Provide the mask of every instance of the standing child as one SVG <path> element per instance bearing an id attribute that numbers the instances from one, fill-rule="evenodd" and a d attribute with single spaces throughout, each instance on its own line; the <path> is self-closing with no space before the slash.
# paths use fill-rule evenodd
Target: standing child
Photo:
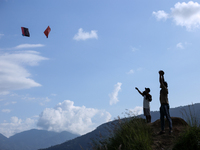
<path id="1" fill-rule="evenodd" d="M 161 88 L 160 93 L 160 104 L 161 104 L 160 108 L 160 112 L 161 128 L 161 132 L 160 130 L 159 134 L 163 134 L 165 133 L 164 128 L 165 130 L 165 122 L 164 117 L 166 116 L 167 119 L 169 124 L 169 134 L 173 133 L 172 132 L 172 120 L 170 116 L 169 109 L 168 93 L 168 85 L 166 81 L 164 79 L 164 71 L 160 70 L 159 72 L 159 76 L 160 88 Z"/>
<path id="2" fill-rule="evenodd" d="M 150 123 L 151 122 L 150 107 L 150 103 L 152 100 L 152 96 L 148 93 L 150 93 L 150 88 L 145 88 L 145 91 L 141 92 L 137 87 L 135 88 L 143 97 L 143 108 L 144 116 L 146 116 L 147 123 Z"/>

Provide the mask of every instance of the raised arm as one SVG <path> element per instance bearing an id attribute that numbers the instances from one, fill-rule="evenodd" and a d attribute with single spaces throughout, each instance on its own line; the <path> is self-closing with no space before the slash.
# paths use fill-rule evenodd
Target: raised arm
<path id="1" fill-rule="evenodd" d="M 161 87 L 162 87 L 166 88 L 164 84 L 164 80 L 165 82 L 164 77 L 164 73 L 161 69 L 161 71 L 159 71 L 159 80 Z"/>
<path id="2" fill-rule="evenodd" d="M 143 97 L 144 95 L 136 86 L 135 88 Z"/>

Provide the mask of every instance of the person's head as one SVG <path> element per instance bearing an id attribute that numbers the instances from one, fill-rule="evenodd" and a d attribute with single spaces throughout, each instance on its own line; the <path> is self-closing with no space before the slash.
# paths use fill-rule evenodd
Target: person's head
<path id="1" fill-rule="evenodd" d="M 150 92 L 150 88 L 145 88 L 145 90 L 148 94 Z"/>
<path id="2" fill-rule="evenodd" d="M 160 75 L 164 75 L 164 71 L 162 70 L 160 70 L 159 73 Z"/>

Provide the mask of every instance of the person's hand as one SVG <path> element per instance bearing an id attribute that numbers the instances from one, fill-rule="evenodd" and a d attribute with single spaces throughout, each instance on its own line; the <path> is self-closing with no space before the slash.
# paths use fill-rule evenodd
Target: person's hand
<path id="1" fill-rule="evenodd" d="M 159 73 L 160 75 L 164 75 L 164 71 L 162 70 L 160 70 Z"/>

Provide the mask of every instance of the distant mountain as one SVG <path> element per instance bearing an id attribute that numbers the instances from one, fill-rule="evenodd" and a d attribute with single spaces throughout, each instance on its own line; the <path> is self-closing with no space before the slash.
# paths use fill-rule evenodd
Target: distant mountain
<path id="1" fill-rule="evenodd" d="M 117 121 L 111 121 L 113 122 L 109 122 L 101 125 L 95 129 L 95 130 L 84 135 L 76 138 L 72 140 L 70 140 L 67 142 L 54 146 L 50 147 L 46 149 L 40 149 L 43 150 L 81 150 L 81 147 L 85 150 L 90 148 L 91 146 L 90 142 L 91 144 L 92 140 L 98 139 L 96 140 L 98 140 L 101 134 L 104 137 L 108 137 L 109 135 L 108 130 L 111 128 L 112 124 L 119 122 Z"/>
<path id="2" fill-rule="evenodd" d="M 9 138 L 6 137 L 1 134 L 0 135 L 0 150 L 36 150 L 42 148 L 44 148 L 59 144 L 75 138 L 79 136 L 81 135 L 79 135 L 70 133 L 66 131 L 64 131 L 60 133 L 50 131 L 33 129 L 31 130 L 25 131 L 14 135 Z"/>
<path id="3" fill-rule="evenodd" d="M 119 121 L 117 120 L 103 124 L 98 127 L 93 131 L 84 135 L 68 141 L 64 143 L 54 146 L 44 149 L 40 149 L 43 150 L 81 150 L 81 146 L 84 150 L 88 150 L 92 149 L 90 148 L 91 146 L 92 140 L 96 139 L 98 141 L 99 138 L 100 140 L 100 132 L 103 137 L 108 137 L 110 133 L 109 129 L 110 130 L 112 130 L 112 124 L 115 124 Z M 200 103 L 196 104 L 187 106 L 182 106 L 174 108 L 170 108 L 170 113 L 171 117 L 177 117 L 182 118 L 187 121 L 187 117 L 183 117 L 185 114 L 185 116 L 189 115 L 190 118 L 190 112 L 191 112 L 193 116 L 199 117 L 200 111 Z M 153 122 L 159 119 L 160 117 L 160 115 L 159 111 L 153 111 L 152 113 L 151 111 L 152 121 Z M 143 118 L 145 117 L 142 115 L 137 116 Z M 200 117 L 199 119 L 199 124 L 200 122 Z"/>

